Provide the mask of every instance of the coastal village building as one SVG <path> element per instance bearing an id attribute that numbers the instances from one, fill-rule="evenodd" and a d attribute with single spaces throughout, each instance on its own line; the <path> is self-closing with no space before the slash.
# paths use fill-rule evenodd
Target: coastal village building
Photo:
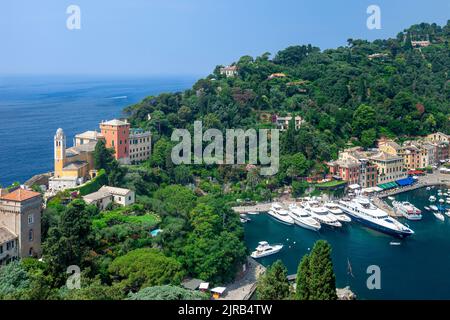
<path id="1" fill-rule="evenodd" d="M 42 198 L 40 193 L 20 188 L 8 193 L 2 192 L 0 198 L 0 265 L 5 264 L 12 260 L 31 256 L 38 257 L 41 255 L 41 225 L 42 203 Z"/>
<path id="2" fill-rule="evenodd" d="M 131 163 L 136 163 L 147 160 L 151 154 L 151 132 L 141 129 L 131 128 L 130 131 L 129 142 L 129 146 L 130 152 L 129 156 Z"/>
<path id="3" fill-rule="evenodd" d="M 288 129 L 293 117 L 290 115 L 283 117 L 276 115 L 275 116 L 275 122 L 278 130 L 279 129 L 281 131 L 287 130 Z M 298 130 L 301 126 L 304 121 L 300 116 L 295 116 L 294 120 L 295 124 L 295 130 Z"/>
<path id="4" fill-rule="evenodd" d="M 234 66 L 227 66 L 220 68 L 220 73 L 221 75 L 225 75 L 227 78 L 231 77 L 235 77 L 238 73 L 238 71 L 237 66 L 233 65 Z"/>
<path id="5" fill-rule="evenodd" d="M 54 137 L 54 174 L 49 180 L 49 189 L 54 191 L 58 190 L 62 190 L 75 187 L 90 179 L 94 168 L 94 164 L 93 155 L 97 141 L 83 141 L 83 143 L 66 149 L 66 137 L 62 128 L 58 128 Z"/>
<path id="6" fill-rule="evenodd" d="M 74 145 L 76 146 L 94 142 L 96 142 L 100 139 L 104 139 L 104 137 L 99 132 L 95 131 L 86 131 L 86 132 L 79 134 L 75 135 L 74 141 Z"/>
<path id="7" fill-rule="evenodd" d="M 96 192 L 83 196 L 84 201 L 89 204 L 95 204 L 100 210 L 104 210 L 111 203 L 115 203 L 123 206 L 127 206 L 135 203 L 135 192 L 131 190 L 123 188 L 111 187 L 107 186 L 103 186 Z"/>
<path id="8" fill-rule="evenodd" d="M 116 119 L 100 123 L 101 134 L 105 139 L 107 149 L 108 148 L 113 148 L 115 152 L 115 157 L 121 164 L 127 164 L 140 162 L 148 159 L 151 154 L 151 132 L 135 128 L 130 128 L 130 123 Z"/>
<path id="9" fill-rule="evenodd" d="M 358 184 L 363 188 L 375 187 L 378 182 L 378 174 L 377 167 L 367 158 L 368 154 L 364 153 L 361 147 L 356 147 L 347 149 L 339 153 L 339 160 L 328 162 L 328 166 L 331 174 L 340 178 L 350 184 Z"/>
<path id="10" fill-rule="evenodd" d="M 376 154 L 368 157 L 372 164 L 376 165 L 378 173 L 378 184 L 383 183 L 393 182 L 397 180 L 403 179 L 407 177 L 406 171 L 404 170 L 403 159 L 401 156 L 394 155 L 381 151 Z"/>
<path id="11" fill-rule="evenodd" d="M 115 150 L 114 156 L 116 160 L 123 164 L 130 164 L 129 153 L 129 138 L 130 124 L 126 122 L 120 120 L 114 119 L 115 120 L 105 121 L 100 124 L 100 128 L 102 136 L 105 137 L 106 145 L 107 148 L 111 148 Z"/>

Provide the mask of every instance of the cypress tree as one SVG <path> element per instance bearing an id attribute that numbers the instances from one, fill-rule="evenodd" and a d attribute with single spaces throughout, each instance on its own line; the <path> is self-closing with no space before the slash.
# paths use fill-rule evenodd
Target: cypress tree
<path id="1" fill-rule="evenodd" d="M 309 255 L 304 255 L 299 265 L 296 280 L 296 291 L 295 298 L 298 300 L 309 300 L 310 296 L 310 290 L 309 292 L 310 283 L 309 283 L 311 275 L 310 274 L 310 259 Z"/>
<path id="2" fill-rule="evenodd" d="M 257 290 L 257 295 L 259 300 L 281 300 L 289 298 L 290 291 L 290 287 L 287 278 L 287 269 L 279 259 L 269 267 L 264 275 L 262 275 L 258 281 Z"/>
<path id="3" fill-rule="evenodd" d="M 309 258 L 310 274 L 309 284 L 310 300 L 337 300 L 335 277 L 331 256 L 331 246 L 325 240 L 320 240 L 315 243 Z"/>

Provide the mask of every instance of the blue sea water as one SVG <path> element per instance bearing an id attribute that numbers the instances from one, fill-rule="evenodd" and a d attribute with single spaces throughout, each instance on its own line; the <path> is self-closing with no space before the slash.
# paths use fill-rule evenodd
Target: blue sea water
<path id="1" fill-rule="evenodd" d="M 405 240 L 399 240 L 364 227 L 353 222 L 340 229 L 332 230 L 325 227 L 319 232 L 314 232 L 295 226 L 287 226 L 275 221 L 269 216 L 265 214 L 250 216 L 252 221 L 245 224 L 245 240 L 249 250 L 254 250 L 259 241 L 265 240 L 271 243 L 281 243 L 285 245 L 280 253 L 258 260 L 265 265 L 269 265 L 280 258 L 288 269 L 289 274 L 296 274 L 299 261 L 313 247 L 315 240 L 326 239 L 332 245 L 332 256 L 338 287 L 350 286 L 360 299 L 450 299 L 450 218 L 445 217 L 445 222 L 439 221 L 429 212 L 424 212 L 422 221 L 410 221 L 400 218 L 400 222 L 407 223 L 416 233 Z M 423 188 L 397 195 L 396 199 L 403 201 L 409 201 L 422 210 L 424 206 L 429 205 L 428 198 L 431 194 L 436 195 L 437 188 L 430 191 Z M 372 265 L 380 266 L 380 282 L 381 288 L 370 290 L 367 285 L 368 274 L 366 269 Z M 390 245 L 390 241 L 401 242 L 398 246 Z"/>
<path id="2" fill-rule="evenodd" d="M 6 186 L 15 181 L 23 182 L 35 174 L 51 171 L 53 164 L 53 136 L 59 127 L 63 128 L 67 136 L 67 145 L 71 146 L 75 134 L 88 130 L 97 130 L 100 121 L 122 116 L 123 107 L 139 102 L 144 97 L 161 93 L 179 91 L 189 88 L 195 81 L 195 77 L 185 76 L 173 77 L 113 76 L 32 76 L 0 76 L 0 185 Z"/>

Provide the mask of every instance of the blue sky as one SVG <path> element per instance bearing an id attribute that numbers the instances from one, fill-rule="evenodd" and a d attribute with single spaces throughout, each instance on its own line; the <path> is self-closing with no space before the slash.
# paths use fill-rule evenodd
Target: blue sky
<path id="1" fill-rule="evenodd" d="M 435 22 L 443 26 L 450 17 L 450 0 L 345 0 L 337 1 L 311 0 L 89 0 L 2 0 L 0 4 L 0 74 L 159 74 L 179 74 L 206 75 L 217 65 L 230 63 L 247 54 L 255 56 L 267 51 L 273 53 L 290 45 L 311 43 L 323 49 L 345 45 L 348 38 L 362 38 L 370 40 L 394 36 L 409 25 L 422 22 Z M 371 3 L 381 7 L 382 30 L 370 30 L 366 28 L 367 8 Z M 66 8 L 73 3 L 81 8 L 81 30 L 67 30 L 66 25 Z"/>

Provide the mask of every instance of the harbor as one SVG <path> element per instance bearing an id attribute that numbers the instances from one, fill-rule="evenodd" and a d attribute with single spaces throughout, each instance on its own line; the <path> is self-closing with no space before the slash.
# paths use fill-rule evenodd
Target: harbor
<path id="1" fill-rule="evenodd" d="M 249 250 L 254 250 L 260 241 L 265 240 L 272 244 L 280 243 L 285 246 L 279 253 L 257 260 L 266 267 L 280 258 L 288 269 L 289 274 L 296 274 L 298 264 L 303 256 L 310 251 L 316 240 L 325 239 L 333 246 L 332 257 L 337 280 L 337 287 L 342 288 L 349 286 L 359 299 L 449 299 L 450 280 L 447 275 L 450 268 L 450 219 L 446 217 L 444 222 L 437 220 L 431 213 L 423 212 L 423 219 L 419 221 L 408 221 L 402 217 L 398 219 L 403 223 L 407 223 L 415 232 L 411 237 L 401 240 L 368 228 L 358 223 L 350 223 L 341 228 L 323 228 L 319 231 L 313 231 L 295 226 L 291 226 L 280 223 L 267 214 L 252 215 L 250 222 L 244 224 L 245 232 L 245 241 Z M 419 188 L 395 195 L 395 199 L 399 201 L 409 201 L 421 209 L 429 204 L 428 200 L 430 193 L 426 188 Z M 367 268 L 372 265 L 380 266 L 382 281 L 381 290 L 369 290 L 365 284 L 368 277 Z M 349 263 L 352 269 L 349 273 Z"/>

